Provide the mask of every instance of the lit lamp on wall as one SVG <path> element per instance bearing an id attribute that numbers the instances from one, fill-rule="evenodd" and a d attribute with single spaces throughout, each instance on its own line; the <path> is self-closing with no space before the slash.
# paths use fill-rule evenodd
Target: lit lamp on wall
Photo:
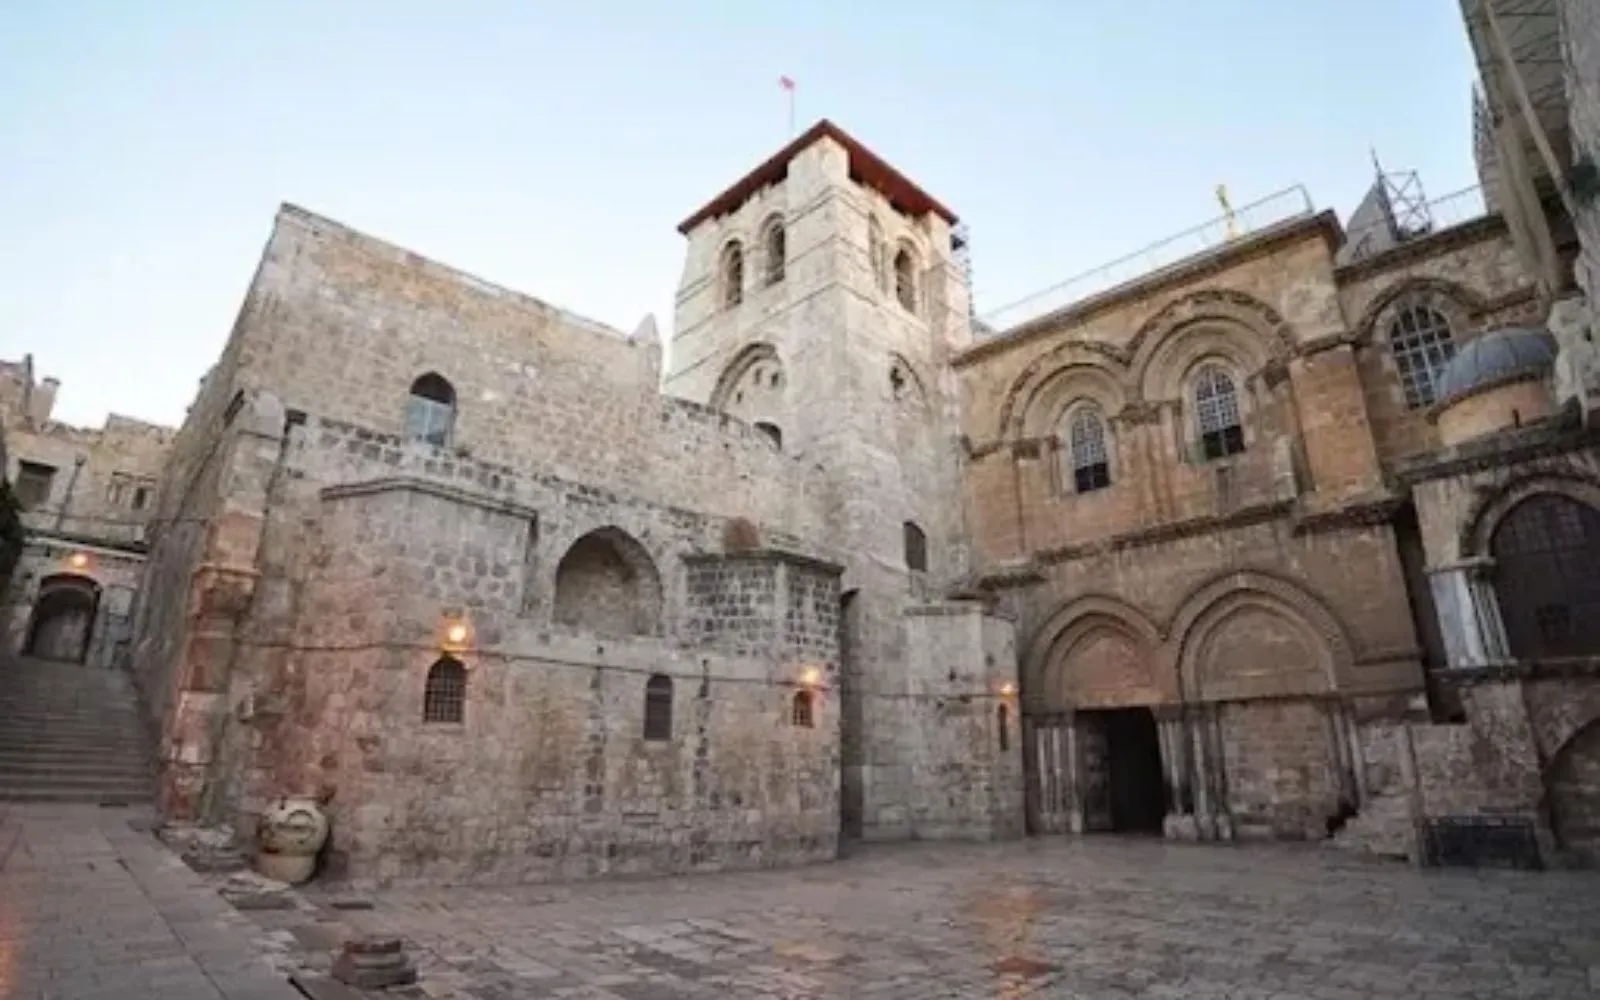
<path id="1" fill-rule="evenodd" d="M 820 668 L 815 666 L 806 666 L 800 673 L 800 684 L 804 689 L 814 690 L 820 687 L 822 682 L 822 672 Z"/>
<path id="2" fill-rule="evenodd" d="M 1016 686 L 1010 682 L 1004 682 L 999 689 L 999 693 L 1002 698 L 1010 699 L 1016 695 Z"/>
<path id="3" fill-rule="evenodd" d="M 462 616 L 446 615 L 441 623 L 440 644 L 442 651 L 453 654 L 466 651 L 471 646 L 472 632 L 469 622 Z"/>
<path id="4" fill-rule="evenodd" d="M 90 561 L 88 555 L 82 552 L 74 552 L 66 560 L 68 567 L 73 570 L 81 572 L 87 569 Z"/>

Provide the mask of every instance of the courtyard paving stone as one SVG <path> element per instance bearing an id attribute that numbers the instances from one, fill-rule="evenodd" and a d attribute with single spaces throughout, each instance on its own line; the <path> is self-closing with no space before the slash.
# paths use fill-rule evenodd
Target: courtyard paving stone
<path id="1" fill-rule="evenodd" d="M 1399 863 L 1354 858 L 1311 845 L 1207 846 L 1092 838 L 981 845 L 874 846 L 836 864 L 793 870 L 642 881 L 518 887 L 396 888 L 362 895 L 371 910 L 316 911 L 352 931 L 404 936 L 422 973 L 414 996 L 445 1000 L 744 998 L 1164 998 L 1355 1000 L 1359 998 L 1585 998 L 1600 992 L 1600 873 L 1419 871 Z M 308 904 L 350 902 L 350 891 L 306 893 Z M 274 927 L 293 917 L 264 913 L 251 916 Z"/>
<path id="2" fill-rule="evenodd" d="M 261 932 L 147 833 L 129 823 L 149 820 L 143 811 L 86 806 L 0 803 L 0 1000 L 305 1000 L 266 960 L 255 943 Z"/>

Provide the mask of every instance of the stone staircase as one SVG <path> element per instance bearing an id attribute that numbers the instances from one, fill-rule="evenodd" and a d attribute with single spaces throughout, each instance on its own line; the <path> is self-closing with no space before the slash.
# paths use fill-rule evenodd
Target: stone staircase
<path id="1" fill-rule="evenodd" d="M 132 681 L 123 672 L 27 658 L 0 657 L 0 801 L 42 801 L 116 804 L 149 802 L 154 790 L 152 749 L 140 717 Z"/>

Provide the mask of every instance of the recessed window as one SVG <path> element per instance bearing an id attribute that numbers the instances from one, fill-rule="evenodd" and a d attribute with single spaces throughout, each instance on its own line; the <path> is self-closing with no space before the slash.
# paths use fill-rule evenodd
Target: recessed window
<path id="1" fill-rule="evenodd" d="M 996 714 L 999 748 L 1000 752 L 1008 752 L 1010 745 L 1009 712 L 1008 705 L 1000 704 L 997 708 Z"/>
<path id="2" fill-rule="evenodd" d="M 651 675 L 646 685 L 643 727 L 643 738 L 648 741 L 669 741 L 672 735 L 673 687 L 671 678 L 661 674 Z"/>
<path id="3" fill-rule="evenodd" d="M 722 302 L 725 308 L 736 306 L 742 302 L 742 296 L 744 277 L 744 255 L 742 245 L 737 241 L 732 241 L 723 250 L 720 265 L 720 275 Z"/>
<path id="4" fill-rule="evenodd" d="M 762 245 L 765 259 L 764 284 L 770 286 L 783 281 L 785 276 L 786 256 L 786 235 L 784 225 L 780 218 L 769 221 L 763 233 Z"/>
<path id="5" fill-rule="evenodd" d="M 442 657 L 430 667 L 425 683 L 423 719 L 427 723 L 462 723 L 464 719 L 466 676 L 465 668 L 461 662 L 451 657 Z"/>
<path id="6" fill-rule="evenodd" d="M 780 428 L 775 424 L 770 422 L 762 421 L 755 424 L 755 428 L 768 438 L 774 447 L 780 450 L 782 449 L 782 433 Z"/>
<path id="7" fill-rule="evenodd" d="M 1193 396 L 1201 456 L 1206 461 L 1222 458 L 1243 452 L 1246 448 L 1234 382 L 1223 369 L 1215 365 L 1206 365 L 1196 375 L 1193 382 Z"/>
<path id="8" fill-rule="evenodd" d="M 138 511 L 144 510 L 148 503 L 150 491 L 147 487 L 141 486 L 135 488 L 133 492 L 131 505 L 133 510 Z"/>
<path id="9" fill-rule="evenodd" d="M 1081 406 L 1072 412 L 1069 419 L 1068 438 L 1074 489 L 1081 494 L 1108 487 L 1111 483 L 1105 424 L 1101 411 L 1093 406 Z"/>
<path id="10" fill-rule="evenodd" d="M 1455 352 L 1449 321 L 1436 310 L 1418 305 L 1403 309 L 1396 315 L 1389 328 L 1390 348 L 1397 367 L 1407 407 L 1413 409 L 1427 407 L 1437 400 L 1438 379 Z"/>
<path id="11" fill-rule="evenodd" d="M 814 728 L 814 696 L 812 692 L 803 690 L 795 693 L 791 703 L 791 712 L 790 721 L 793 726 L 805 728 Z"/>
<path id="12" fill-rule="evenodd" d="M 896 254 L 893 265 L 896 297 L 900 305 L 909 312 L 916 313 L 916 263 L 909 248 L 901 248 Z"/>
<path id="13" fill-rule="evenodd" d="M 928 567 L 928 552 L 926 534 L 915 522 L 907 521 L 903 525 L 904 557 L 907 568 L 914 572 L 926 572 Z"/>
<path id="14" fill-rule="evenodd" d="M 456 395 L 450 383 L 437 373 L 430 372 L 416 379 L 410 389 L 405 417 L 406 437 L 440 446 L 448 445 L 451 437 L 455 412 Z"/>
<path id="15" fill-rule="evenodd" d="M 47 503 L 51 495 L 56 468 L 50 465 L 23 460 L 19 462 L 18 470 L 13 487 L 15 498 L 24 509 L 30 509 Z"/>
<path id="16" fill-rule="evenodd" d="M 109 506 L 118 507 L 122 506 L 126 500 L 129 483 L 126 477 L 119 475 L 113 475 L 107 488 L 106 501 Z"/>

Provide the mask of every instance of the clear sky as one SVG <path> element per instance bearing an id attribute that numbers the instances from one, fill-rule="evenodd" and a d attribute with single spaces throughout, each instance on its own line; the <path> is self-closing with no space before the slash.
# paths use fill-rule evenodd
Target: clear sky
<path id="1" fill-rule="evenodd" d="M 63 379 L 59 418 L 97 424 L 108 410 L 176 424 L 223 343 L 282 200 L 627 331 L 651 311 L 668 332 L 682 246 L 675 225 L 790 137 L 781 74 L 796 79 L 799 127 L 829 116 L 948 205 L 969 224 L 979 314 L 1217 215 L 1213 187 L 1224 181 L 1238 205 L 1298 182 L 1345 218 L 1371 181 L 1370 147 L 1393 169 L 1419 169 L 1431 197 L 1474 184 L 1470 126 L 1471 59 L 1456 0 L 596 0 L 319 0 L 0 0 L 0 358 L 33 352 L 39 372 Z"/>

